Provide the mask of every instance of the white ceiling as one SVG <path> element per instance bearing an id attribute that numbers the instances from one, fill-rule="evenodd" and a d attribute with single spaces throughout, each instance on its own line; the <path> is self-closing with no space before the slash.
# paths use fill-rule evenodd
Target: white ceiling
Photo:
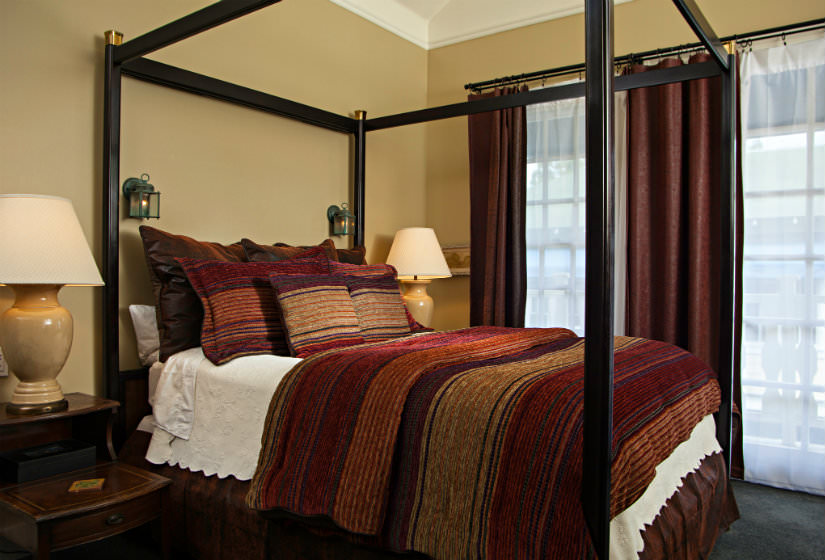
<path id="1" fill-rule="evenodd" d="M 583 0 L 329 0 L 334 3 L 426 49 L 431 49 L 519 27 L 583 12 L 584 8 Z M 615 0 L 616 5 L 633 0 Z"/>

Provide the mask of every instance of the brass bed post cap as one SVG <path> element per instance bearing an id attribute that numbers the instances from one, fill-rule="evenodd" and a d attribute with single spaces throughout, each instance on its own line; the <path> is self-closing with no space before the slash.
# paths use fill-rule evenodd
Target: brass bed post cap
<path id="1" fill-rule="evenodd" d="M 108 45 L 121 45 L 123 38 L 123 33 L 115 30 L 108 30 L 104 32 L 105 44 Z"/>
<path id="2" fill-rule="evenodd" d="M 355 120 L 366 120 L 366 111 L 364 110 L 355 110 L 354 112 L 354 116 Z"/>

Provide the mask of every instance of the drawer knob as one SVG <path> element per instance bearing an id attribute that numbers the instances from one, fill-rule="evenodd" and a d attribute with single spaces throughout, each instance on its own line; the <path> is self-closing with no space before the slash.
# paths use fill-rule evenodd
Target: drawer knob
<path id="1" fill-rule="evenodd" d="M 110 516 L 105 520 L 106 524 L 111 526 L 120 524 L 124 521 L 125 517 L 122 513 L 117 513 Z"/>

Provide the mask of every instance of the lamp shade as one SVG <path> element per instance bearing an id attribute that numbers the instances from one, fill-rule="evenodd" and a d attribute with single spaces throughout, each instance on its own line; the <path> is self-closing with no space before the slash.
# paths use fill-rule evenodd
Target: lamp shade
<path id="1" fill-rule="evenodd" d="M 103 285 L 102 279 L 70 200 L 55 196 L 24 194 L 0 194 L 0 284 Z"/>
<path id="2" fill-rule="evenodd" d="M 451 273 L 444 256 L 434 230 L 430 228 L 414 227 L 399 230 L 396 234 L 386 262 L 396 268 L 399 280 L 414 279 L 425 280 L 450 277 Z"/>

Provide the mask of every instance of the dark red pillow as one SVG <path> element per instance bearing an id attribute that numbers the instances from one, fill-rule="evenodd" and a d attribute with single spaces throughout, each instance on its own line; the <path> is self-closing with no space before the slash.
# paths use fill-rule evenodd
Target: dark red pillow
<path id="1" fill-rule="evenodd" d="M 270 245 L 262 245 L 248 239 L 244 238 L 241 242 L 246 258 L 249 262 L 273 262 L 308 255 L 307 251 L 316 251 L 323 254 L 330 260 L 338 260 L 337 251 L 331 239 L 327 239 L 318 245 L 314 246 L 292 246 L 281 243 Z"/>
<path id="2" fill-rule="evenodd" d="M 365 253 L 366 251 L 364 246 L 358 246 L 350 249 L 336 249 L 337 253 L 337 259 L 339 262 L 358 265 L 366 265 Z"/>
<path id="3" fill-rule="evenodd" d="M 214 364 L 223 364 L 236 357 L 260 354 L 290 355 L 276 295 L 270 283 L 270 274 L 329 274 L 329 261 L 324 255 L 271 262 L 228 263 L 220 261 L 198 260 L 182 258 L 178 260 L 203 304 L 204 312 L 203 325 L 200 339 L 205 356 Z"/>
<path id="4" fill-rule="evenodd" d="M 240 242 L 229 245 L 223 245 L 219 243 L 199 241 L 186 236 L 173 234 L 148 226 L 139 227 L 155 298 L 160 345 L 159 360 L 164 361 L 174 353 L 200 345 L 201 324 L 203 320 L 203 310 L 200 299 L 191 286 L 181 266 L 175 259 L 179 257 L 216 260 L 230 262 L 241 262 L 246 259 Z"/>

